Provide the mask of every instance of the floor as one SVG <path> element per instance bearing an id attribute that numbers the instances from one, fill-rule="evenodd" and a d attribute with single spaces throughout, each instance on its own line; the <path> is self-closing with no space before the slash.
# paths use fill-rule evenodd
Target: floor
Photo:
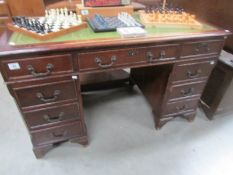
<path id="1" fill-rule="evenodd" d="M 209 121 L 199 109 L 195 122 L 189 123 L 184 120 L 175 120 L 169 123 L 159 131 L 155 130 L 149 106 L 136 88 L 133 92 L 128 91 L 125 89 L 120 89 L 94 94 L 90 94 L 84 95 L 85 113 L 90 143 L 89 147 L 83 147 L 77 144 L 71 143 L 65 143 L 59 147 L 49 152 L 43 159 L 37 160 L 32 153 L 30 140 L 21 118 L 12 98 L 9 94 L 1 78 L 0 79 L 0 115 L 1 119 L 0 128 L 0 148 L 1 152 L 0 161 L 0 175 L 35 175 L 39 174 L 54 175 L 68 175 L 72 174 L 85 175 L 173 175 L 233 175 L 233 113 L 222 114 L 218 114 L 213 121 Z"/>

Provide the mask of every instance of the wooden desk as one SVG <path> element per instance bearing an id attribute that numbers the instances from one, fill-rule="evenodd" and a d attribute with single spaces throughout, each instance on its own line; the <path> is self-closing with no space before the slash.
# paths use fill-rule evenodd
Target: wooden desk
<path id="1" fill-rule="evenodd" d="M 155 28 L 147 28 L 148 36 L 140 38 L 122 39 L 114 32 L 99 34 L 95 34 L 89 29 L 85 29 L 77 32 L 71 35 L 69 41 L 63 41 L 64 37 L 59 38 L 44 43 L 6 31 L 3 34 L 0 39 L 1 43 L 0 52 L 0 69 L 10 93 L 16 102 L 29 131 L 33 145 L 33 149 L 37 158 L 41 157 L 52 148 L 54 144 L 68 140 L 85 145 L 88 143 L 87 131 L 84 119 L 81 93 L 85 81 L 91 83 L 93 76 L 104 78 L 101 73 L 108 74 L 107 78 L 117 80 L 118 76 L 125 77 L 121 70 L 124 68 L 131 68 L 130 79 L 130 85 L 137 84 L 151 105 L 155 121 L 155 126 L 158 130 L 167 122 L 177 117 L 181 117 L 190 121 L 194 119 L 198 102 L 210 74 L 215 65 L 224 44 L 226 37 L 230 32 L 207 26 L 203 29 L 197 30 L 170 30 Z"/>

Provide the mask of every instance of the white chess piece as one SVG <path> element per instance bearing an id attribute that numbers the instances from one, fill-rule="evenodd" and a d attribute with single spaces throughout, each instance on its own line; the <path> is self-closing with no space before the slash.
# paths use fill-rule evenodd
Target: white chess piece
<path id="1" fill-rule="evenodd" d="M 64 16 L 68 16 L 68 9 L 66 8 L 64 8 Z"/>
<path id="2" fill-rule="evenodd" d="M 63 17 L 64 15 L 64 11 L 62 7 L 60 10 L 60 13 Z"/>

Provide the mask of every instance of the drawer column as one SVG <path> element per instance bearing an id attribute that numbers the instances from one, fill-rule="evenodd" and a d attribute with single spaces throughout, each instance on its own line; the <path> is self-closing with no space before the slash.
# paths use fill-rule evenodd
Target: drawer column
<path id="1" fill-rule="evenodd" d="M 217 57 L 211 57 L 209 58 L 205 58 L 194 61 L 186 61 L 175 63 L 171 72 L 169 76 L 167 85 L 165 93 L 162 100 L 161 106 L 158 111 L 155 115 L 155 125 L 156 129 L 159 129 L 169 121 L 179 117 L 186 119 L 190 122 L 194 120 L 199 101 L 207 82 L 209 76 L 215 66 L 217 61 Z"/>

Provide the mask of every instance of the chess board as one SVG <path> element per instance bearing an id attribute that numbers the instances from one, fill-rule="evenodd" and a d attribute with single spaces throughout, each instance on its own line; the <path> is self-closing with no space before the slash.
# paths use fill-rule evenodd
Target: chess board
<path id="1" fill-rule="evenodd" d="M 88 17 L 87 20 L 88 23 L 94 32 L 102 32 L 115 31 L 118 29 L 116 28 L 134 27 L 140 27 L 144 28 L 144 25 L 143 25 L 137 21 L 129 14 L 125 12 L 121 12 L 123 13 L 119 13 L 118 16 L 109 17 L 105 17 L 101 15 L 97 14 L 96 14 L 91 18 Z"/>
<path id="2" fill-rule="evenodd" d="M 156 26 L 173 28 L 174 26 L 177 28 L 192 28 L 201 29 L 203 26 L 200 22 L 196 20 L 195 16 L 185 12 L 179 13 L 169 13 L 151 12 L 139 11 L 140 19 L 142 23 L 146 26 Z"/>
<path id="3" fill-rule="evenodd" d="M 13 22 L 7 24 L 8 28 L 9 29 L 15 32 L 23 33 L 24 34 L 39 40 L 47 40 L 56 37 L 88 27 L 86 23 L 82 21 L 81 17 L 77 15 L 72 12 L 70 12 L 66 9 L 52 9 L 44 13 L 47 14 L 43 17 L 22 17 L 24 16 L 17 17 L 13 17 Z"/>
<path id="4" fill-rule="evenodd" d="M 66 29 L 62 29 L 56 32 L 52 32 L 44 34 L 39 34 L 32 31 L 28 30 L 27 29 L 18 27 L 11 23 L 7 23 L 7 26 L 9 30 L 29 36 L 35 39 L 37 39 L 43 41 L 51 39 L 73 32 L 86 28 L 87 28 L 87 24 L 88 23 L 84 22 L 83 23 L 77 26 L 73 26 Z"/>

